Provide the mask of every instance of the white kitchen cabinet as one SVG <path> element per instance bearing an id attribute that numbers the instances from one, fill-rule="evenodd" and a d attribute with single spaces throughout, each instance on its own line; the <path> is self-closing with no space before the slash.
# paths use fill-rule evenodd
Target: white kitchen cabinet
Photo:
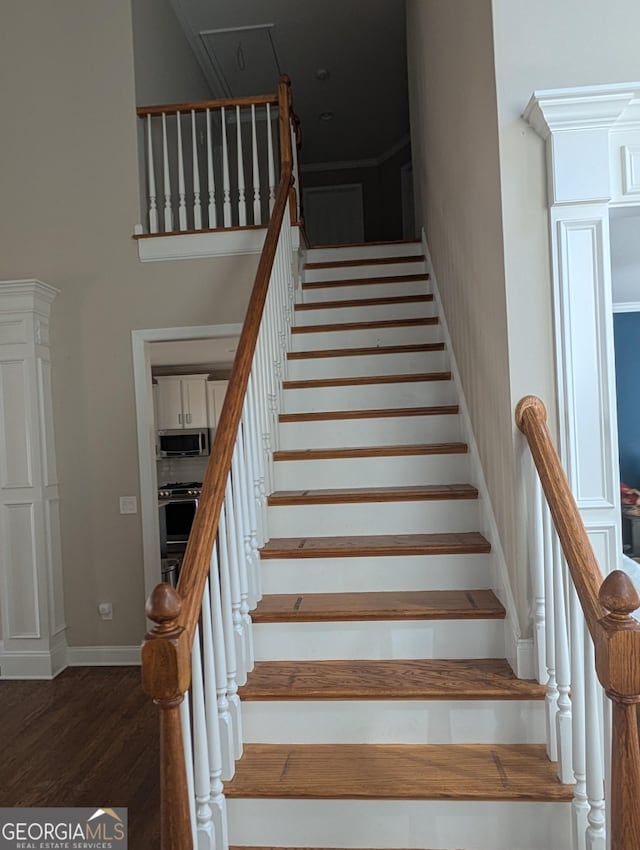
<path id="1" fill-rule="evenodd" d="M 207 397 L 207 375 L 187 375 L 185 376 L 157 376 L 157 426 L 158 430 L 174 429 L 209 428 Z"/>
<path id="2" fill-rule="evenodd" d="M 209 422 L 211 428 L 216 428 L 222 411 L 222 408 L 229 382 L 227 380 L 207 381 L 207 398 Z"/>

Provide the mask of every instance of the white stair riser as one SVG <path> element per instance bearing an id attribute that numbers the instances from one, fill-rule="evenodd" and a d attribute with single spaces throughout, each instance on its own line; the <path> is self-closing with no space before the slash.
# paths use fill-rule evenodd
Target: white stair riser
<path id="1" fill-rule="evenodd" d="M 330 536 L 456 532 L 475 531 L 478 521 L 478 500 L 464 500 L 405 501 L 356 504 L 274 506 L 268 507 L 268 526 L 271 537 Z"/>
<path id="2" fill-rule="evenodd" d="M 423 744 L 525 744 L 544 743 L 546 739 L 544 702 L 529 700 L 352 700 L 290 701 L 242 701 L 242 717 L 244 740 L 249 743 L 345 744 L 390 743 Z"/>
<path id="3" fill-rule="evenodd" d="M 286 379 L 291 380 L 305 380 L 320 378 L 404 374 L 416 372 L 446 371 L 448 356 L 444 350 L 401 353 L 384 353 L 364 355 L 351 355 L 288 360 Z"/>
<path id="4" fill-rule="evenodd" d="M 415 261 L 386 263 L 360 264 L 352 266 L 342 266 L 312 269 L 304 268 L 304 282 L 313 282 L 385 277 L 391 276 L 421 274 L 425 273 L 425 261 L 420 259 Z"/>
<path id="5" fill-rule="evenodd" d="M 304 351 L 335 348 L 349 348 L 371 346 L 409 344 L 416 344 L 428 342 L 441 342 L 443 337 L 441 326 L 436 324 L 401 327 L 377 328 L 367 328 L 359 330 L 344 330 L 296 334 L 292 334 L 292 351 Z"/>
<path id="6" fill-rule="evenodd" d="M 412 301 L 387 304 L 358 306 L 354 307 L 337 307 L 315 308 L 311 310 L 295 310 L 295 324 L 306 326 L 317 324 L 357 321 L 374 321 L 380 319 L 393 319 L 435 316 L 435 307 L 433 301 Z"/>
<path id="7" fill-rule="evenodd" d="M 288 593 L 317 593 L 406 591 L 417 590 L 465 590 L 486 589 L 491 587 L 491 573 L 489 556 L 485 554 L 468 555 L 414 555 L 387 557 L 330 558 L 306 559 L 267 559 L 260 562 L 263 594 Z"/>
<path id="8" fill-rule="evenodd" d="M 343 247 L 329 247 L 311 248 L 306 251 L 306 261 L 311 263 L 378 258 L 413 256 L 422 253 L 422 243 L 418 241 L 408 243 L 402 242 L 395 242 L 377 244 L 373 243 Z"/>
<path id="9" fill-rule="evenodd" d="M 347 447 L 389 445 L 403 445 L 417 443 L 448 442 L 460 439 L 460 417 L 456 414 L 445 415 L 437 414 L 425 416 L 409 416 L 343 420 L 288 422 L 280 423 L 279 430 L 280 439 L 279 448 L 286 449 L 329 447 Z"/>
<path id="10" fill-rule="evenodd" d="M 414 455 L 398 457 L 371 457 L 342 459 L 338 460 L 279 461 L 274 464 L 276 490 L 344 488 L 352 487 L 355 481 L 359 487 L 371 487 L 395 485 L 418 485 L 427 482 L 435 484 L 453 484 L 467 482 L 469 462 L 467 454 L 444 454 L 440 455 Z"/>
<path id="11" fill-rule="evenodd" d="M 230 843 L 238 845 L 281 847 L 362 848 L 429 848 L 433 850 L 449 850 L 462 847 L 475 850 L 548 850 L 571 847 L 570 803 L 552 803 L 507 801 L 333 800 L 231 799 L 227 801 L 229 820 Z"/>
<path id="12" fill-rule="evenodd" d="M 441 404 L 453 404 L 457 402 L 454 384 L 451 380 L 437 380 L 439 381 L 403 382 L 390 384 L 353 385 L 334 387 L 308 387 L 301 389 L 286 389 L 284 393 L 284 413 L 338 410 L 381 409 L 401 407 L 431 406 Z"/>
<path id="13" fill-rule="evenodd" d="M 504 622 L 500 619 L 464 619 L 456 620 L 382 621 L 276 623 L 258 623 L 253 626 L 256 661 L 267 660 L 344 659 L 490 658 L 504 657 Z"/>
<path id="14" fill-rule="evenodd" d="M 318 303 L 328 301 L 350 300 L 415 295 L 424 295 L 430 293 L 429 281 L 425 279 L 389 282 L 357 283 L 339 286 L 313 287 L 309 288 L 303 287 L 302 298 L 303 303 Z"/>

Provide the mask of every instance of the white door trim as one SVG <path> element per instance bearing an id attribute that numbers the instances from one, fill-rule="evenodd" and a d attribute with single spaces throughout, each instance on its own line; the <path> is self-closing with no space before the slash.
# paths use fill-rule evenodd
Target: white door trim
<path id="1" fill-rule="evenodd" d="M 157 501 L 157 481 L 155 457 L 155 436 L 153 432 L 153 401 L 149 344 L 153 342 L 182 341 L 211 338 L 238 336 L 243 328 L 241 324 L 214 325 L 136 330 L 132 331 L 132 345 L 140 488 L 140 505 L 142 532 L 145 599 L 161 580 L 159 529 Z"/>

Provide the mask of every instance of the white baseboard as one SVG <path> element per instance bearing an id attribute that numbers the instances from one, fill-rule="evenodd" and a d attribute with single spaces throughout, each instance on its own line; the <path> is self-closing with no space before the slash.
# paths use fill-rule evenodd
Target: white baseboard
<path id="1" fill-rule="evenodd" d="M 259 254 L 262 250 L 266 233 L 266 226 L 258 228 L 252 227 L 182 234 L 178 232 L 167 235 L 147 236 L 137 240 L 139 258 L 142 262 L 179 260 L 247 254 Z"/>
<path id="2" fill-rule="evenodd" d="M 131 666 L 140 664 L 140 645 L 132 646 L 84 646 L 69 647 L 67 653 L 67 666 Z"/>
<path id="3" fill-rule="evenodd" d="M 47 680 L 55 678 L 67 665 L 67 647 L 64 632 L 53 640 L 49 650 L 27 650 L 17 651 L 5 649 L 4 643 L 0 642 L 0 680 L 28 680 L 32 679 Z"/>
<path id="4" fill-rule="evenodd" d="M 507 569 L 506 562 L 485 478 L 455 355 L 424 230 L 422 234 L 422 242 L 428 271 L 445 344 L 450 357 L 450 369 L 457 393 L 462 425 L 463 439 L 468 443 L 472 483 L 477 487 L 479 495 L 480 530 L 491 544 L 491 571 L 493 578 L 493 590 L 506 610 L 505 629 L 505 650 L 507 659 L 517 676 L 521 678 L 534 678 L 535 672 L 533 640 L 521 638 L 519 620 Z"/>

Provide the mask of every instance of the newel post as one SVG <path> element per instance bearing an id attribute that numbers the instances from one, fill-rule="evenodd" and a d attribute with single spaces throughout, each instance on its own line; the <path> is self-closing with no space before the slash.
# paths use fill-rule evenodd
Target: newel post
<path id="1" fill-rule="evenodd" d="M 279 130 L 281 166 L 284 168 L 285 163 L 290 163 L 293 173 L 293 155 L 291 139 L 291 82 L 288 75 L 284 74 L 279 79 L 278 90 Z M 289 196 L 290 223 L 294 224 L 297 219 L 297 206 L 296 189 L 294 185 L 295 180 L 292 175 L 292 183 Z"/>
<path id="2" fill-rule="evenodd" d="M 187 632 L 176 622 L 182 607 L 182 601 L 176 590 L 168 584 L 160 584 L 152 592 L 146 604 L 146 614 L 156 625 L 146 634 L 142 647 L 142 682 L 144 691 L 151 696 L 160 709 L 161 850 L 193 850 L 192 834 L 186 770 L 180 714 L 180 707 L 190 683 L 190 652 Z"/>
<path id="3" fill-rule="evenodd" d="M 611 777 L 611 850 L 637 850 L 640 846 L 640 744 L 638 730 L 637 706 L 640 701 L 640 623 L 629 615 L 640 606 L 640 595 L 627 575 L 619 570 L 609 574 L 602 584 L 599 594 L 600 604 L 609 612 L 600 622 L 602 630 L 596 644 L 596 664 L 599 677 L 613 706 Z"/>

